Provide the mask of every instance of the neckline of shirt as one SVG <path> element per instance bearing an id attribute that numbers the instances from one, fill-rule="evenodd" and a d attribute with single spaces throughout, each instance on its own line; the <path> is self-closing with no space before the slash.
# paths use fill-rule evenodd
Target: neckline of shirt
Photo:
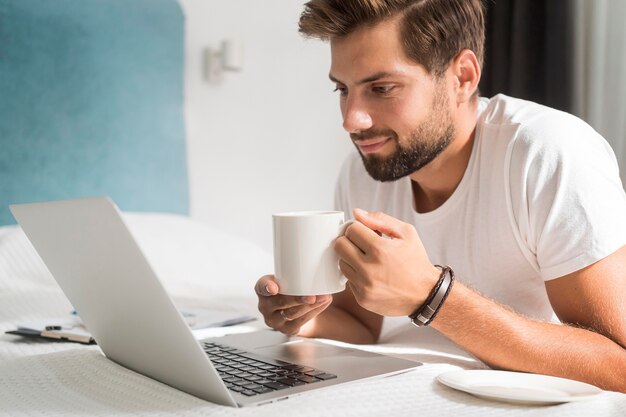
<path id="1" fill-rule="evenodd" d="M 475 171 L 474 166 L 477 158 L 478 150 L 482 135 L 482 120 L 485 116 L 485 111 L 489 103 L 489 98 L 480 97 L 477 109 L 477 122 L 470 158 L 462 179 L 450 197 L 439 207 L 434 210 L 424 213 L 420 213 L 416 211 L 415 202 L 413 194 L 411 181 L 409 177 L 406 177 L 405 187 L 410 197 L 412 211 L 416 220 L 422 222 L 432 222 L 447 215 L 462 199 L 469 188 L 470 183 Z"/>

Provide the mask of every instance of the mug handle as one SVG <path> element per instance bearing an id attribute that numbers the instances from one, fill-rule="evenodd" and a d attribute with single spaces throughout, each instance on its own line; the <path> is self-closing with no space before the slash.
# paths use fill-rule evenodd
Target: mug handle
<path id="1" fill-rule="evenodd" d="M 338 233 L 337 238 L 338 238 L 344 235 L 348 226 L 349 226 L 357 221 L 353 219 L 351 219 L 341 224 L 338 229 Z M 347 278 L 342 274 L 341 276 L 341 280 L 343 283 L 347 282 Z M 340 271 L 339 263 L 337 263 L 337 269 Z"/>
<path id="2" fill-rule="evenodd" d="M 340 237 L 344 235 L 346 231 L 347 228 L 352 224 L 356 222 L 356 220 L 352 219 L 347 221 L 346 221 L 339 226 L 338 231 L 337 237 Z"/>

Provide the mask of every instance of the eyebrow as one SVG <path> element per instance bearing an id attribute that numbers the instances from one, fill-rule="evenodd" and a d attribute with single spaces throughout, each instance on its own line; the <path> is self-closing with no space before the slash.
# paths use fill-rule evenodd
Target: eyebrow
<path id="1" fill-rule="evenodd" d="M 393 75 L 393 73 L 382 71 L 384 72 L 379 72 L 357 81 L 356 85 L 359 85 L 371 82 L 376 81 L 382 78 L 388 77 Z M 342 82 L 336 78 L 331 74 L 329 74 L 329 76 L 330 80 L 336 83 L 345 84 Z"/>

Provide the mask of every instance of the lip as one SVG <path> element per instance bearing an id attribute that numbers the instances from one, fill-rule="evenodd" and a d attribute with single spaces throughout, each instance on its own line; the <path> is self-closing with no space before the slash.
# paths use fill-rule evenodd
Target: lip
<path id="1" fill-rule="evenodd" d="M 360 140 L 355 142 L 358 147 L 362 153 L 367 154 L 374 153 L 381 149 L 387 142 L 391 140 L 391 138 L 387 137 L 385 138 L 381 138 L 369 140 Z"/>

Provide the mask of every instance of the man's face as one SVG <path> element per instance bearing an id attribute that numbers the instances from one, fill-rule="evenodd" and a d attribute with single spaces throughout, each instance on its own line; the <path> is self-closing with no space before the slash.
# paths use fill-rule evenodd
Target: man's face
<path id="1" fill-rule="evenodd" d="M 407 58 L 399 40 L 396 20 L 390 20 L 371 27 L 362 28 L 345 37 L 331 40 L 332 60 L 330 78 L 335 82 L 340 95 L 340 102 L 344 129 L 348 131 L 363 160 L 366 169 L 373 178 L 380 181 L 392 181 L 411 174 L 431 162 L 452 142 L 455 133 L 454 122 L 445 75 L 439 78 L 429 75 L 423 67 Z"/>

